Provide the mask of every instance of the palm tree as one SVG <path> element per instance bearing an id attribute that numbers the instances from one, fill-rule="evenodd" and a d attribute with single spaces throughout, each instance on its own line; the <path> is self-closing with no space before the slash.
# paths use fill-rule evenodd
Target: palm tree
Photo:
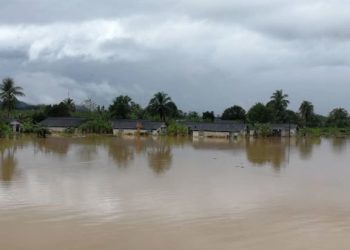
<path id="1" fill-rule="evenodd" d="M 163 122 L 165 122 L 166 118 L 166 116 L 174 113 L 177 112 L 177 108 L 175 104 L 167 94 L 163 92 L 159 92 L 155 94 L 154 95 L 152 99 L 151 99 L 149 103 L 148 108 L 151 112 L 158 114 Z"/>
<path id="2" fill-rule="evenodd" d="M 287 118 L 286 111 L 289 103 L 288 96 L 288 95 L 283 93 L 283 90 L 276 90 L 270 98 L 271 100 L 267 105 L 272 109 L 275 115 L 275 121 L 278 122 L 286 122 L 286 116 Z"/>
<path id="3" fill-rule="evenodd" d="M 308 101 L 303 101 L 300 106 L 299 109 L 300 114 L 303 120 L 305 127 L 307 124 L 310 120 L 314 112 L 314 107 L 312 103 Z"/>
<path id="4" fill-rule="evenodd" d="M 68 98 L 63 101 L 63 102 L 68 108 L 70 112 L 74 112 L 76 111 L 76 107 L 73 99 L 72 99 L 68 97 Z"/>
<path id="5" fill-rule="evenodd" d="M 10 113 L 15 107 L 17 100 L 16 96 L 24 96 L 24 94 L 21 87 L 15 86 L 13 79 L 9 78 L 7 78 L 3 80 L 1 85 L 0 86 L 0 99 L 2 102 L 2 107 L 7 110 L 7 114 L 9 118 Z"/>

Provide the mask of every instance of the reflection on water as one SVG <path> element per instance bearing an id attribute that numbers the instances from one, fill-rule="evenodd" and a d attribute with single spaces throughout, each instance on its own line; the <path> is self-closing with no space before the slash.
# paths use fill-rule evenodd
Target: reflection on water
<path id="1" fill-rule="evenodd" d="M 71 142 L 67 138 L 53 137 L 49 137 L 51 138 L 33 140 L 33 143 L 36 151 L 38 151 L 42 152 L 46 154 L 50 154 L 50 153 L 63 157 L 68 153 Z"/>
<path id="2" fill-rule="evenodd" d="M 235 140 L 209 139 L 195 140 L 180 138 L 124 138 L 93 136 L 84 138 L 52 137 L 42 139 L 25 137 L 8 140 L 0 139 L 0 239 L 5 249 L 117 249 L 222 249 L 331 249 L 332 244 L 346 250 L 350 244 L 347 236 L 350 232 L 350 199 L 348 195 L 350 170 L 349 140 L 341 139 L 297 138 L 268 138 L 264 139 L 244 138 Z"/>
<path id="3" fill-rule="evenodd" d="M 288 152 L 288 148 L 290 145 L 285 142 L 283 138 L 274 138 L 270 139 L 256 139 L 248 140 L 246 149 L 247 155 L 247 159 L 251 162 L 258 165 L 263 165 L 270 164 L 276 169 L 280 168 L 282 164 L 286 161 L 286 155 Z"/>
<path id="4" fill-rule="evenodd" d="M 299 150 L 300 154 L 303 159 L 307 159 L 311 158 L 314 146 L 320 145 L 321 143 L 321 138 L 317 137 L 312 137 L 310 138 L 304 137 L 300 138 L 297 138 L 296 141 L 296 145 Z"/>
<path id="5" fill-rule="evenodd" d="M 1 152 L 1 176 L 1 180 L 7 182 L 5 181 L 10 181 L 12 180 L 15 173 L 15 169 L 17 164 L 17 162 L 14 155 L 15 155 L 15 152 L 11 150 L 6 150 L 5 152 Z"/>
<path id="6" fill-rule="evenodd" d="M 129 140 L 121 141 L 123 140 L 111 140 L 108 145 L 108 152 L 111 158 L 114 160 L 118 167 L 127 167 L 128 165 L 134 158 L 135 150 L 138 154 L 142 152 L 142 145 L 139 141 L 139 139 L 137 139 L 137 143 L 135 140 L 135 143 L 136 147 L 133 146 L 133 141 Z"/>
<path id="7" fill-rule="evenodd" d="M 153 169 L 155 173 L 159 174 L 163 173 L 170 168 L 172 160 L 171 147 L 170 145 L 163 140 L 161 140 L 150 146 L 148 152 L 147 151 L 148 155 L 149 166 Z"/>

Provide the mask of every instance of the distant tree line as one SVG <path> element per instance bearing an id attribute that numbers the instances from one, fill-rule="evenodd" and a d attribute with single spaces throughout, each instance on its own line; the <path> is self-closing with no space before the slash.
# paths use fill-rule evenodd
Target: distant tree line
<path id="1" fill-rule="evenodd" d="M 146 119 L 167 122 L 177 120 L 199 122 L 212 122 L 216 119 L 239 121 L 251 124 L 284 123 L 290 123 L 297 124 L 301 127 L 329 127 L 344 128 L 350 126 L 350 120 L 348 112 L 343 108 L 336 108 L 331 111 L 327 117 L 314 113 L 314 105 L 309 101 L 303 101 L 300 106 L 297 112 L 288 109 L 289 103 L 288 95 L 281 90 L 277 90 L 271 95 L 270 100 L 266 103 L 257 103 L 247 110 L 238 105 L 234 105 L 225 109 L 221 115 L 215 115 L 213 111 L 207 111 L 200 113 L 195 111 L 185 112 L 181 111 L 169 95 L 163 92 L 155 93 L 149 101 L 147 106 L 143 107 L 135 102 L 127 95 L 120 95 L 115 98 L 108 108 L 97 105 L 90 99 L 85 100 L 82 104 L 77 105 L 72 98 L 67 98 L 57 104 L 47 105 L 39 105 L 26 112 L 21 112 L 16 109 L 17 98 L 25 95 L 23 89 L 15 84 L 12 78 L 5 78 L 0 85 L 0 104 L 3 110 L 2 117 L 10 118 L 12 112 L 14 117 L 23 119 L 36 124 L 47 117 L 67 117 L 72 116 L 85 117 L 96 122 L 91 122 L 96 129 L 99 123 L 104 124 L 100 126 L 104 131 L 108 130 L 107 121 L 111 119 Z"/>

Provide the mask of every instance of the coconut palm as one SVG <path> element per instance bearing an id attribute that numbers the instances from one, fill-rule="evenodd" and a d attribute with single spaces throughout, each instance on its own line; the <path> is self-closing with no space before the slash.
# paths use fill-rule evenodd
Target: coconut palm
<path id="1" fill-rule="evenodd" d="M 22 92 L 22 88 L 18 86 L 15 86 L 13 79 L 9 78 L 7 78 L 3 80 L 1 85 L 0 86 L 0 99 L 2 103 L 2 108 L 8 111 L 7 112 L 8 118 L 10 114 L 10 113 L 15 107 L 17 100 L 17 96 L 24 96 L 24 93 Z"/>
<path id="2" fill-rule="evenodd" d="M 154 95 L 152 99 L 151 99 L 149 103 L 148 108 L 152 113 L 157 114 L 159 115 L 161 120 L 165 122 L 166 118 L 166 116 L 170 115 L 174 115 L 177 111 L 177 108 L 175 104 L 167 94 L 163 92 L 159 92 L 155 94 Z"/>
<path id="3" fill-rule="evenodd" d="M 74 112 L 76 111 L 76 107 L 73 99 L 72 99 L 68 97 L 68 98 L 63 101 L 63 102 L 68 108 L 70 112 Z"/>
<path id="4" fill-rule="evenodd" d="M 300 114 L 304 123 L 304 125 L 307 125 L 311 118 L 314 113 L 314 107 L 312 103 L 308 101 L 303 101 L 300 106 L 299 109 Z"/>
<path id="5" fill-rule="evenodd" d="M 271 100 L 268 104 L 267 106 L 271 108 L 274 113 L 275 117 L 275 122 L 285 122 L 287 118 L 286 119 L 287 116 L 286 111 L 289 103 L 288 96 L 288 95 L 283 93 L 283 90 L 276 90 L 272 95 L 270 98 Z"/>

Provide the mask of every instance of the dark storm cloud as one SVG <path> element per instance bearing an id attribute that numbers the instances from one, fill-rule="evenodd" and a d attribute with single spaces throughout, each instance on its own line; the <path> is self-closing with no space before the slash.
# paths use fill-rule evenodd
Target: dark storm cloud
<path id="1" fill-rule="evenodd" d="M 46 0 L 2 0 L 0 11 L 0 73 L 2 77 L 12 76 L 24 87 L 27 94 L 25 100 L 33 103 L 58 101 L 66 97 L 68 92 L 79 102 L 87 98 L 93 98 L 96 102 L 106 105 L 118 94 L 128 94 L 144 106 L 155 91 L 167 91 L 183 110 L 202 110 L 211 109 L 220 112 L 229 105 L 237 104 L 248 107 L 258 101 L 266 102 L 274 89 L 283 89 L 290 94 L 291 107 L 296 109 L 302 100 L 308 99 L 314 102 L 318 112 L 325 113 L 335 106 L 343 106 L 350 109 L 347 96 L 349 91 L 350 39 L 350 17 L 347 12 L 350 6 L 349 1 L 253 0 L 248 1 L 216 0 L 189 0 L 185 1 L 135 0 L 127 1 L 103 0 L 99 1 L 75 0 L 70 1 Z M 331 92 L 333 98 L 327 98 Z"/>

